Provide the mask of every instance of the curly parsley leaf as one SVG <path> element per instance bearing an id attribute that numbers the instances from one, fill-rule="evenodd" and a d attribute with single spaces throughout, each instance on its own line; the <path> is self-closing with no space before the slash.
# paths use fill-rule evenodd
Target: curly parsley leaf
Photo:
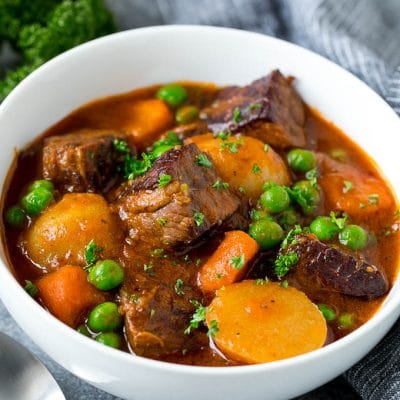
<path id="1" fill-rule="evenodd" d="M 205 154 L 199 154 L 196 158 L 197 164 L 201 166 L 209 168 L 212 167 L 212 163 L 211 162 Z"/>
<path id="2" fill-rule="evenodd" d="M 88 268 L 95 264 L 98 259 L 98 255 L 103 251 L 103 248 L 96 245 L 93 239 L 85 246 L 85 260 Z"/>
<path id="3" fill-rule="evenodd" d="M 163 173 L 159 175 L 158 187 L 163 187 L 167 185 L 171 182 L 172 178 L 171 175 L 170 175 Z"/>
<path id="4" fill-rule="evenodd" d="M 242 268 L 243 267 L 245 263 L 245 259 L 244 254 L 240 254 L 240 255 L 232 257 L 229 261 L 229 264 L 233 266 L 233 268 L 238 269 L 238 270 Z"/>
<path id="5" fill-rule="evenodd" d="M 298 255 L 294 252 L 288 252 L 285 254 L 280 254 L 276 259 L 274 262 L 274 271 L 278 278 L 280 278 L 286 275 L 294 265 L 296 265 L 299 259 Z"/>
<path id="6" fill-rule="evenodd" d="M 198 329 L 200 324 L 201 323 L 205 321 L 206 317 L 207 307 L 203 306 L 199 301 L 195 300 L 190 300 L 191 304 L 196 308 L 194 313 L 193 314 L 190 322 L 188 327 L 185 329 L 184 333 L 188 335 L 189 334 L 190 334 L 193 329 Z"/>

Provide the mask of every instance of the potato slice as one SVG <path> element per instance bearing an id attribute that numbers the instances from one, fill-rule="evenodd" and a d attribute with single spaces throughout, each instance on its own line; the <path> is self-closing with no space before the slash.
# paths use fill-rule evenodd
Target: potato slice
<path id="1" fill-rule="evenodd" d="M 186 143 L 194 143 L 198 146 L 200 150 L 210 154 L 217 170 L 223 179 L 230 184 L 231 188 L 238 190 L 243 187 L 245 194 L 255 202 L 263 191 L 263 184 L 268 181 L 273 181 L 279 184 L 285 185 L 289 183 L 290 179 L 286 166 L 280 156 L 270 147 L 265 147 L 265 144 L 259 140 L 251 137 L 243 136 L 239 137 L 233 136 L 228 139 L 224 140 L 215 137 L 211 134 L 204 134 L 187 139 Z"/>
<path id="2" fill-rule="evenodd" d="M 97 246 L 103 247 L 102 258 L 113 258 L 118 256 L 123 237 L 116 218 L 111 212 L 107 203 L 101 195 L 84 193 L 65 194 L 60 201 L 50 207 L 36 219 L 26 232 L 22 245 L 26 253 L 31 260 L 45 269 L 53 269 L 67 264 L 80 265 L 85 265 L 85 247 L 92 239 Z"/>
<path id="3" fill-rule="evenodd" d="M 217 291 L 217 295 L 209 306 L 205 321 L 209 327 L 217 323 L 219 330 L 215 335 L 214 340 L 219 349 L 228 357 L 237 361 L 250 364 L 268 362 L 287 358 L 312 351 L 323 346 L 326 340 L 327 330 L 325 319 L 317 307 L 307 297 L 304 293 L 292 287 L 284 288 L 277 283 L 267 282 L 257 286 L 257 281 L 248 280 L 230 285 Z"/>

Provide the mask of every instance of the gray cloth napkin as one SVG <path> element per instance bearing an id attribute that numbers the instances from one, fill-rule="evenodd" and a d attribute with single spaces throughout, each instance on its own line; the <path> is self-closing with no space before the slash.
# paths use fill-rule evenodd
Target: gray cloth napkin
<path id="1" fill-rule="evenodd" d="M 358 76 L 385 98 L 400 115 L 400 46 L 397 40 L 400 36 L 400 0 L 394 0 L 128 0 L 106 0 L 115 15 L 120 28 L 126 29 L 152 25 L 171 24 L 202 24 L 233 27 L 260 32 L 285 39 L 311 49 L 334 61 Z M 399 321 L 386 338 L 363 360 L 344 374 L 345 379 L 341 377 L 326 385 L 302 397 L 298 400 L 335 399 L 348 400 L 360 398 L 371 400 L 386 400 L 400 399 L 400 325 Z M 68 400 L 89 399 L 109 400 L 116 398 L 90 386 L 67 372 L 51 360 L 39 349 L 34 345 L 14 322 L 0 302 L 0 330 L 4 331 L 26 345 L 44 361 L 60 384 Z"/>

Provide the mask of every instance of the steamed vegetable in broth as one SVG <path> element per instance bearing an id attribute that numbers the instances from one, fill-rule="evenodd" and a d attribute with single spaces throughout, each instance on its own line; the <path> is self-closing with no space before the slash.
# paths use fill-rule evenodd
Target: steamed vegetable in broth
<path id="1" fill-rule="evenodd" d="M 18 155 L 4 193 L 4 234 L 9 260 L 25 290 L 62 322 L 99 343 L 146 357 L 184 364 L 220 366 L 259 363 L 287 358 L 317 349 L 350 333 L 369 319 L 377 310 L 391 286 L 397 273 L 400 216 L 394 195 L 367 155 L 334 126 L 302 102 L 291 81 L 276 70 L 244 87 L 235 86 L 223 88 L 201 83 L 174 83 L 141 89 L 84 105 L 51 128 Z"/>

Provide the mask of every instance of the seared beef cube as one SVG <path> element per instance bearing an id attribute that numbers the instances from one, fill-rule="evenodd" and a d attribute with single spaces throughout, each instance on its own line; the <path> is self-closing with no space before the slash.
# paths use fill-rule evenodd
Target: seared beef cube
<path id="1" fill-rule="evenodd" d="M 153 278 L 144 273 L 133 273 L 128 271 L 122 291 L 120 312 L 125 315 L 125 329 L 128 341 L 135 354 L 154 358 L 183 351 L 191 351 L 196 350 L 207 343 L 205 334 L 195 330 L 189 335 L 184 333 L 189 324 L 195 309 L 190 301 L 200 297 L 191 286 L 187 285 L 187 273 L 183 270 L 188 266 L 168 265 L 157 260 L 154 268 L 156 272 Z M 183 287 L 177 294 L 173 287 L 177 279 L 182 279 Z M 162 270 L 162 276 L 158 276 L 160 270 Z"/>
<path id="2" fill-rule="evenodd" d="M 51 180 L 60 191 L 65 192 L 100 192 L 106 189 L 109 182 L 115 175 L 117 161 L 121 159 L 121 153 L 116 150 L 113 144 L 115 139 L 125 140 L 126 136 L 121 133 L 107 130 L 94 130 L 87 129 L 60 136 L 55 136 L 45 139 L 43 151 L 43 177 Z"/>
<path id="3" fill-rule="evenodd" d="M 287 247 L 286 252 L 295 252 L 298 256 L 299 261 L 288 276 L 289 282 L 293 282 L 301 287 L 311 286 L 329 289 L 347 295 L 372 299 L 381 296 L 387 292 L 389 287 L 387 278 L 384 272 L 376 266 L 369 263 L 359 256 L 346 253 L 339 248 L 330 246 L 323 243 L 311 235 L 300 235 L 296 236 L 292 244 Z"/>
<path id="4" fill-rule="evenodd" d="M 125 224 L 131 241 L 148 243 L 151 247 L 166 247 L 189 243 L 198 238 L 209 229 L 220 225 L 237 212 L 241 210 L 241 201 L 238 196 L 228 189 L 217 189 L 212 187 L 217 180 L 221 180 L 211 163 L 211 158 L 204 153 L 200 152 L 196 145 L 190 144 L 177 149 L 173 149 L 165 153 L 156 160 L 150 170 L 142 177 L 127 183 L 120 191 L 115 204 L 120 217 Z M 160 180 L 164 175 L 170 177 L 170 182 L 163 186 L 159 184 Z M 208 165 L 200 165 L 202 160 Z"/>
<path id="5" fill-rule="evenodd" d="M 214 133 L 222 131 L 241 132 L 247 135 L 257 138 L 278 148 L 301 147 L 305 146 L 305 137 L 304 133 L 305 115 L 304 106 L 301 99 L 288 80 L 276 69 L 268 75 L 243 87 L 229 87 L 221 91 L 212 105 L 203 112 L 205 122 Z"/>

